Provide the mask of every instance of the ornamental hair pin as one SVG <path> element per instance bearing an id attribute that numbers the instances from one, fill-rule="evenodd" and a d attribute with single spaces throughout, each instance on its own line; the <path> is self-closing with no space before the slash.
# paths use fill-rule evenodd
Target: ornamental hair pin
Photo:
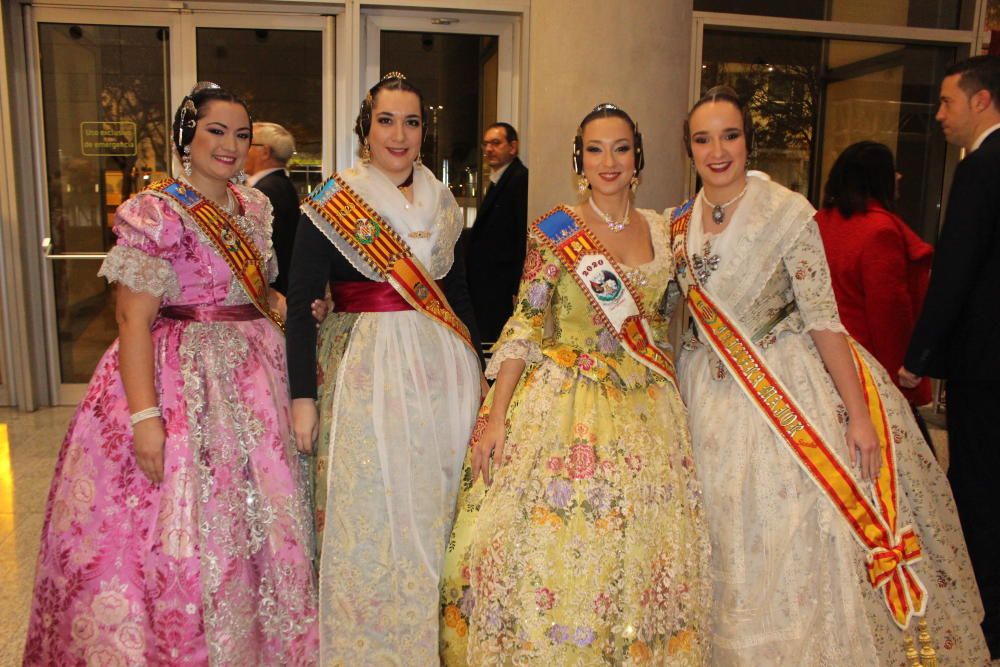
<path id="1" fill-rule="evenodd" d="M 207 81 L 201 81 L 196 83 L 194 87 L 192 88 L 191 95 L 198 93 L 205 90 L 216 89 L 221 89 L 221 86 L 213 82 Z"/>
<path id="2" fill-rule="evenodd" d="M 391 79 L 395 79 L 406 80 L 406 76 L 402 73 L 398 71 L 392 71 L 387 73 L 383 76 L 381 80 L 384 81 Z"/>
<path id="3" fill-rule="evenodd" d="M 612 103 L 601 103 L 594 107 L 591 113 L 607 110 L 621 110 L 620 107 Z"/>

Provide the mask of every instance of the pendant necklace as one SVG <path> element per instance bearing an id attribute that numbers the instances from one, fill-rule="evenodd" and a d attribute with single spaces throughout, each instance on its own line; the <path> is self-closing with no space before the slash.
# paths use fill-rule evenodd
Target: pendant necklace
<path id="1" fill-rule="evenodd" d="M 631 202 L 627 200 L 624 214 L 621 220 L 617 221 L 610 215 L 601 210 L 596 204 L 591 196 L 588 201 L 591 208 L 598 216 L 602 218 L 610 230 L 615 233 L 620 232 L 626 228 L 629 224 L 630 204 Z"/>
<path id="2" fill-rule="evenodd" d="M 706 205 L 712 208 L 711 217 L 715 224 L 720 225 L 724 224 L 725 209 L 740 199 L 746 193 L 748 182 L 737 195 L 725 203 L 719 204 L 714 204 L 706 197 L 704 189 L 701 192 L 701 198 Z"/>

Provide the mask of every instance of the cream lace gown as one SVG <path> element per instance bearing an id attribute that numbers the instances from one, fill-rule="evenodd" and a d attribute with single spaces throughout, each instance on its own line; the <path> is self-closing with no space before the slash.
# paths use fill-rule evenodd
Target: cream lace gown
<path id="1" fill-rule="evenodd" d="M 837 665 L 905 665 L 902 634 L 892 621 L 880 594 L 867 582 L 864 554 L 841 516 L 806 475 L 727 372 L 719 372 L 716 354 L 691 336 L 682 347 L 679 364 L 681 390 L 689 410 L 697 474 L 702 482 L 712 547 L 713 617 L 711 638 L 714 665 L 788 665 L 798 667 Z M 844 435 L 846 412 L 808 331 L 823 329 L 842 332 L 823 248 L 810 205 L 804 198 L 770 181 L 751 176 L 748 192 L 724 233 L 707 237 L 701 231 L 701 201 L 696 199 L 687 242 L 693 271 L 702 270 L 706 290 L 752 334 L 764 328 L 761 344 L 766 361 L 843 461 L 849 459 Z M 913 567 L 929 591 L 928 620 L 942 665 L 981 665 L 987 660 L 979 622 L 983 614 L 947 479 L 922 439 L 905 400 L 871 356 L 865 353 L 888 411 L 899 459 L 900 525 L 913 524 L 923 545 L 924 558 Z M 792 299 L 798 309 L 768 334 L 767 323 Z"/>
<path id="2" fill-rule="evenodd" d="M 479 359 L 456 335 L 418 311 L 342 313 L 326 318 L 319 335 L 321 438 L 317 460 L 321 469 L 316 481 L 326 490 L 317 494 L 326 525 L 321 534 L 320 592 L 320 664 L 325 665 L 433 665 L 438 659 L 437 607 L 439 578 L 453 516 L 463 459 L 479 402 Z M 452 194 L 423 166 L 414 172 L 414 201 L 411 205 L 377 169 L 360 165 L 342 172 L 345 181 L 401 235 L 433 278 L 440 279 L 449 272 L 463 222 Z M 330 241 L 370 280 L 381 278 L 338 236 Z"/>

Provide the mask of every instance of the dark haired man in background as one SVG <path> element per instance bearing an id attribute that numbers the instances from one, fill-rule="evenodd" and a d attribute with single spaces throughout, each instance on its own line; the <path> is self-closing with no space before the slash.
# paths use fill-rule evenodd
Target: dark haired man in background
<path id="1" fill-rule="evenodd" d="M 899 375 L 902 386 L 913 387 L 923 375 L 947 379 L 947 414 L 950 460 L 948 473 L 985 610 L 983 629 L 993 659 L 1000 659 L 1000 499 L 996 476 L 1000 470 L 1000 329 L 1000 56 L 977 56 L 948 67 L 941 85 L 939 108 L 936 115 L 948 142 L 965 149 L 966 155 L 955 170 L 943 226 L 936 249 L 927 296 Z"/>
<path id="2" fill-rule="evenodd" d="M 467 241 L 466 268 L 468 285 L 481 337 L 484 342 L 493 342 L 498 338 L 502 327 L 513 311 L 513 300 L 516 295 L 526 252 L 527 221 L 528 171 L 518 157 L 518 134 L 511 125 L 502 122 L 491 125 L 484 134 L 482 145 L 485 159 L 491 169 L 490 182 Z"/>

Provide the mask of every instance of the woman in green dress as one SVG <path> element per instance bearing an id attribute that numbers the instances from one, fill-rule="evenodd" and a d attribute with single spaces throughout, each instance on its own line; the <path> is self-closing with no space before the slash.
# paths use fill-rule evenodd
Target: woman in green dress
<path id="1" fill-rule="evenodd" d="M 708 609 L 707 538 L 701 510 L 701 494 L 692 469 L 691 444 L 669 357 L 662 352 L 667 326 L 660 300 L 674 271 L 668 248 L 669 228 L 656 212 L 632 209 L 631 195 L 642 167 L 641 137 L 629 115 L 613 105 L 601 104 L 583 119 L 575 140 L 574 163 L 586 201 L 575 207 L 558 206 L 533 224 L 515 312 L 504 327 L 486 374 L 497 379 L 480 413 L 464 469 L 456 520 L 442 578 L 441 650 L 444 664 L 640 664 L 701 665 L 706 659 L 704 637 Z"/>

